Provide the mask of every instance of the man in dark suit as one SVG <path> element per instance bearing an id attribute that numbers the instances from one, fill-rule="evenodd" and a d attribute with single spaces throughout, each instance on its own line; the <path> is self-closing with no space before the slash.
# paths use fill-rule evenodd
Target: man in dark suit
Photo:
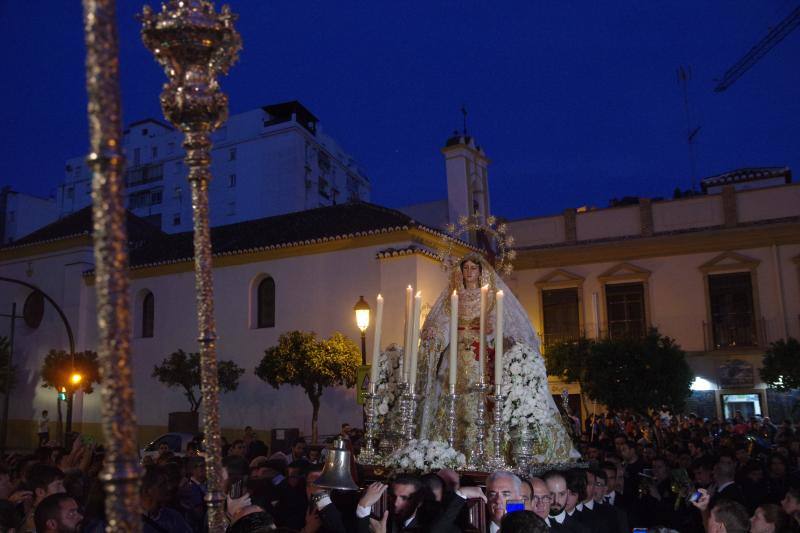
<path id="1" fill-rule="evenodd" d="M 594 470 L 586 470 L 582 472 L 585 483 L 583 483 L 585 491 L 582 496 L 582 500 L 575 506 L 575 512 L 573 516 L 582 524 L 587 527 L 594 533 L 615 533 L 613 529 L 606 519 L 605 515 L 600 511 L 598 503 L 594 501 L 594 490 L 597 483 L 597 478 Z M 580 490 L 578 485 L 576 490 Z"/>
<path id="2" fill-rule="evenodd" d="M 603 518 L 612 532 L 626 533 L 629 531 L 627 515 L 623 510 L 615 505 L 615 491 L 611 490 L 616 484 L 616 468 L 612 463 L 610 466 L 606 463 L 606 467 L 594 471 L 596 479 L 593 494 L 595 502 L 595 509 Z M 614 486 L 611 484 L 610 479 L 613 479 Z"/>
<path id="3" fill-rule="evenodd" d="M 735 480 L 736 463 L 733 454 L 726 452 L 722 452 L 713 468 L 714 481 L 713 492 L 708 505 L 711 510 L 721 500 L 725 499 L 746 505 L 744 493 L 742 488 Z"/>
<path id="4" fill-rule="evenodd" d="M 476 487 L 463 487 L 454 493 L 447 494 L 441 506 L 433 509 L 422 509 L 424 501 L 424 486 L 419 478 L 409 475 L 401 475 L 392 480 L 390 487 L 377 481 L 368 487 L 359 501 L 356 512 L 357 518 L 357 529 L 359 533 L 368 533 L 370 529 L 370 517 L 372 506 L 380 500 L 384 492 L 389 488 L 389 509 L 382 518 L 386 521 L 386 533 L 414 532 L 449 533 L 458 531 L 455 523 L 468 498 L 485 498 L 482 491 Z"/>
<path id="5" fill-rule="evenodd" d="M 608 533 L 609 531 L 606 524 L 598 514 L 594 512 L 594 501 L 587 491 L 587 484 L 590 477 L 593 486 L 595 479 L 594 474 L 586 470 L 580 469 L 573 469 L 566 472 L 565 476 L 567 485 L 567 498 L 565 508 L 567 516 L 565 522 L 569 524 L 577 523 L 583 526 L 587 532 Z"/>
<path id="6" fill-rule="evenodd" d="M 568 520 L 567 506 L 569 499 L 569 492 L 564 474 L 557 471 L 551 471 L 544 474 L 543 478 L 551 495 L 551 500 L 550 511 L 547 521 L 552 531 L 562 531 L 568 533 L 589 533 L 589 530 L 577 520 Z M 577 497 L 575 497 L 571 506 L 573 512 L 577 502 Z"/>

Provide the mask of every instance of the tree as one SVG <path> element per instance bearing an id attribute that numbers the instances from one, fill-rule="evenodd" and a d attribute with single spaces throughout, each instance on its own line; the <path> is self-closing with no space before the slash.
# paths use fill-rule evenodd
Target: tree
<path id="1" fill-rule="evenodd" d="M 51 349 L 46 356 L 41 371 L 43 387 L 55 389 L 60 392 L 64 388 L 68 391 L 76 392 L 80 390 L 87 394 L 93 393 L 93 384 L 100 384 L 98 356 L 96 352 L 90 351 L 83 351 L 72 354 L 63 350 Z M 76 384 L 72 382 L 71 377 L 74 373 L 81 374 L 81 381 Z"/>
<path id="2" fill-rule="evenodd" d="M 197 412 L 203 399 L 200 392 L 201 384 L 200 353 L 186 353 L 180 348 L 162 361 L 161 365 L 154 366 L 152 376 L 168 387 L 182 387 L 185 395 L 190 404 L 191 412 Z M 235 391 L 238 387 L 240 377 L 246 370 L 230 360 L 225 361 L 218 361 L 217 368 L 220 392 L 225 393 Z"/>
<path id="3" fill-rule="evenodd" d="M 786 340 L 782 339 L 772 343 L 767 350 L 763 362 L 763 366 L 760 372 L 762 380 L 771 388 L 782 391 L 800 388 L 800 341 L 791 337 Z"/>
<path id="4" fill-rule="evenodd" d="M 318 434 L 318 417 L 321 397 L 326 387 L 343 386 L 351 388 L 355 385 L 357 370 L 361 363 L 360 350 L 351 340 L 340 333 L 334 333 L 329 339 L 317 340 L 315 333 L 294 330 L 283 334 L 279 337 L 278 344 L 265 350 L 265 355 L 255 370 L 255 375 L 276 389 L 285 384 L 302 387 L 305 391 L 312 405 L 312 441 L 316 443 Z"/>
<path id="5" fill-rule="evenodd" d="M 72 394 L 79 391 L 89 394 L 93 392 L 93 384 L 100 384 L 98 356 L 96 352 L 90 351 L 83 351 L 72 354 L 66 351 L 51 349 L 45 357 L 41 371 L 43 387 L 52 388 L 59 392 L 63 390 L 67 391 L 68 402 L 71 402 Z M 62 415 L 61 404 L 60 400 L 57 404 L 58 424 L 57 440 L 61 440 L 62 424 Z M 72 382 L 71 377 L 75 373 L 80 374 L 81 378 L 77 384 Z M 68 422 L 69 420 L 71 403 L 68 403 Z"/>
<path id="6" fill-rule="evenodd" d="M 548 374 L 562 377 L 566 382 L 578 382 L 583 392 L 612 410 L 629 409 L 644 413 L 666 405 L 679 412 L 684 408 L 686 400 L 691 394 L 690 386 L 694 376 L 686 361 L 685 353 L 671 338 L 660 335 L 655 329 L 643 338 L 603 339 L 598 341 L 582 339 L 574 343 L 560 343 L 547 351 Z"/>

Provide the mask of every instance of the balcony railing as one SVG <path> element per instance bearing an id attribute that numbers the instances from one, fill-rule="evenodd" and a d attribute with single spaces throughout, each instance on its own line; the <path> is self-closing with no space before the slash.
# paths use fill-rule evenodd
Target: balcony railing
<path id="1" fill-rule="evenodd" d="M 583 336 L 580 331 L 576 330 L 575 331 L 551 333 L 544 333 L 542 336 L 543 350 L 546 352 L 548 348 L 557 344 L 565 342 L 576 342 Z"/>
<path id="2" fill-rule="evenodd" d="M 757 321 L 754 317 L 746 315 L 724 315 L 713 318 L 711 323 L 703 322 L 707 341 L 707 349 L 714 350 L 760 346 L 765 344 L 765 340 L 758 334 L 764 331 L 764 322 L 763 318 Z"/>

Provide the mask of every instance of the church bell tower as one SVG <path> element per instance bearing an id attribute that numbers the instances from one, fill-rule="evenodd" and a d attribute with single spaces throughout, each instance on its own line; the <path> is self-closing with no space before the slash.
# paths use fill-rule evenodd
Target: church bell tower
<path id="1" fill-rule="evenodd" d="M 490 161 L 481 147 L 477 145 L 474 138 L 468 135 L 454 132 L 442 150 L 445 159 L 447 183 L 448 213 L 449 223 L 457 225 L 460 217 L 464 216 L 477 215 L 480 221 L 484 222 L 490 214 L 490 204 L 488 184 L 488 165 Z"/>

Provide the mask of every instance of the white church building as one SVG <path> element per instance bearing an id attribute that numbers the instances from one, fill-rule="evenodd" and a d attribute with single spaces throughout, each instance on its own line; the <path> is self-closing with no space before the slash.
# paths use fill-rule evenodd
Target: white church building
<path id="1" fill-rule="evenodd" d="M 249 424 L 264 434 L 271 428 L 299 427 L 303 434 L 310 434 L 310 404 L 301 388 L 275 390 L 256 377 L 252 370 L 282 333 L 300 328 L 326 337 L 337 331 L 356 339 L 361 335 L 355 324 L 353 306 L 362 294 L 373 306 L 379 292 L 385 298 L 383 345 L 402 341 L 405 287 L 410 284 L 423 293 L 423 308 L 429 308 L 446 284 L 446 276 L 432 251 L 444 247 L 444 235 L 435 223 L 425 224 L 400 211 L 358 201 L 213 226 L 214 280 L 219 359 L 230 359 L 246 369 L 237 392 L 221 396 L 222 428 L 236 433 Z M 151 377 L 153 367 L 175 350 L 198 351 L 191 232 L 160 231 L 152 222 L 130 212 L 128 224 L 133 331 L 132 352 L 136 406 L 141 444 L 166 431 L 168 412 L 188 410 L 188 404 L 179 390 L 167 388 Z M 90 206 L 86 206 L 0 249 L 0 275 L 34 285 L 53 298 L 63 310 L 73 329 L 77 351 L 95 349 L 97 337 Z M 67 349 L 65 327 L 54 309 L 46 303 L 41 324 L 17 320 L 14 354 L 18 382 L 11 400 L 9 446 L 29 447 L 34 440 L 36 415 L 46 408 L 55 417 L 57 393 L 40 385 L 40 371 L 45 354 L 52 348 Z M 455 201 L 440 213 L 428 206 L 421 211 L 431 220 L 443 222 L 476 209 L 488 209 L 488 202 L 474 176 L 485 175 L 486 158 L 470 138 L 454 137 L 444 149 L 449 191 Z M 362 415 L 352 390 L 325 390 L 319 419 L 321 434 L 337 432 L 342 422 L 359 423 Z M 73 429 L 100 437 L 100 394 L 76 394 Z M 0 282 L 0 302 L 15 302 L 20 313 L 33 292 L 22 286 Z M 367 333 L 367 346 L 372 346 L 372 328 Z"/>

